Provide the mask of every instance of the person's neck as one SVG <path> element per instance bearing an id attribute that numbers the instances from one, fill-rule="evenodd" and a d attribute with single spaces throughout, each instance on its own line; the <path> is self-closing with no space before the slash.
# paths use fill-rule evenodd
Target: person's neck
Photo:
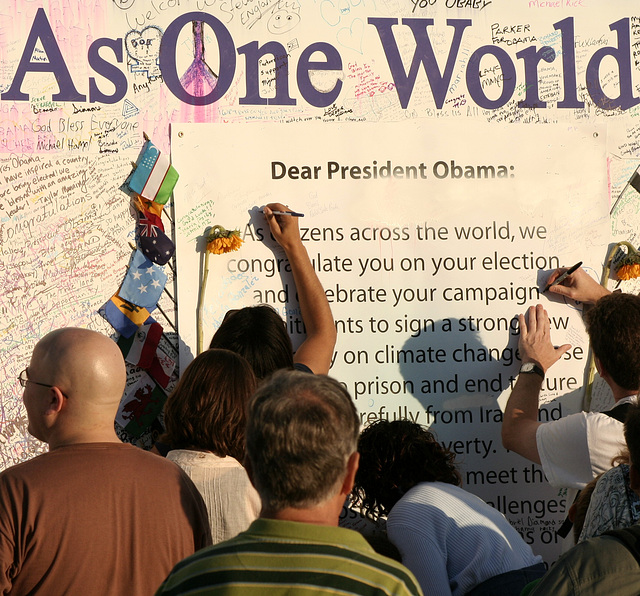
<path id="1" fill-rule="evenodd" d="M 337 510 L 332 500 L 307 508 L 296 508 L 290 507 L 275 511 L 263 508 L 260 517 L 270 519 L 284 521 L 292 521 L 317 525 L 332 526 L 338 526 L 339 518 L 341 507 Z"/>
<path id="2" fill-rule="evenodd" d="M 609 383 L 610 387 L 611 387 L 615 403 L 617 403 L 624 398 L 638 395 L 638 389 L 632 390 L 622 388 L 613 383 Z"/>
<path id="3" fill-rule="evenodd" d="M 49 450 L 52 451 L 58 448 L 77 444 L 96 443 L 122 443 L 116 434 L 114 429 L 92 429 L 86 431 L 78 430 L 71 432 L 65 432 L 55 433 L 48 439 Z"/>

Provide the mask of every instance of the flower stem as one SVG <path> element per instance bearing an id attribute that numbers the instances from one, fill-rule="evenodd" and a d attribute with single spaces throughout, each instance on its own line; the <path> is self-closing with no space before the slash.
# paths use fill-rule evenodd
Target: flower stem
<path id="1" fill-rule="evenodd" d="M 203 352 L 203 318 L 202 314 L 205 294 L 209 270 L 209 251 L 205 251 L 205 257 L 203 275 L 201 283 L 197 311 L 197 355 Z"/>

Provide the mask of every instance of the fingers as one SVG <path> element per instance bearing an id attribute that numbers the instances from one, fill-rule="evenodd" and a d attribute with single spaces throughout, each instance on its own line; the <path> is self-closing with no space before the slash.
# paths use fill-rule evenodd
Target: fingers
<path id="1" fill-rule="evenodd" d="M 571 348 L 571 344 L 563 344 L 563 345 L 556 348 L 556 354 L 559 360 L 566 352 L 568 352 Z"/>
<path id="2" fill-rule="evenodd" d="M 519 324 L 520 338 L 526 338 L 526 337 L 528 333 L 528 329 L 526 321 L 525 316 L 524 314 L 519 314 L 518 317 Z"/>
<path id="3" fill-rule="evenodd" d="M 289 207 L 281 203 L 269 203 L 263 207 L 263 212 L 270 229 L 272 235 L 281 247 L 287 252 L 301 245 L 301 242 L 298 218 L 290 215 L 278 215 L 277 212 L 283 212 L 290 211 Z"/>
<path id="4" fill-rule="evenodd" d="M 530 306 L 527 313 L 528 321 L 528 330 L 530 334 L 535 334 L 537 327 L 537 321 L 536 306 Z"/>
<path id="5" fill-rule="evenodd" d="M 266 205 L 271 211 L 284 211 L 289 210 L 287 206 L 283 204 L 278 202 L 273 202 L 275 203 L 270 203 Z"/>
<path id="6" fill-rule="evenodd" d="M 568 268 L 561 267 L 563 268 L 559 268 L 552 272 L 546 282 L 546 286 L 548 286 L 554 282 L 558 277 L 568 270 Z"/>
<path id="7" fill-rule="evenodd" d="M 537 329 L 544 335 L 550 333 L 550 321 L 546 310 L 540 303 L 536 307 L 536 323 Z"/>
<path id="8" fill-rule="evenodd" d="M 558 285 L 551 286 L 548 291 L 562 296 L 571 297 L 574 293 L 572 288 L 561 284 L 556 284 Z"/>

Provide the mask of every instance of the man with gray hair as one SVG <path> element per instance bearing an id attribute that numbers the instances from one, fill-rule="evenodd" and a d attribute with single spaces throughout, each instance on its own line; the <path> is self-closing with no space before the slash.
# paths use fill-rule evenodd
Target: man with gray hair
<path id="1" fill-rule="evenodd" d="M 351 530 L 338 527 L 339 516 L 346 498 L 351 493 L 359 459 L 357 448 L 359 421 L 356 409 L 346 389 L 330 377 L 291 371 L 279 371 L 260 387 L 250 402 L 246 434 L 246 469 L 262 500 L 261 516 L 244 532 L 232 539 L 202 550 L 177 565 L 156 594 L 163 596 L 211 590 L 224 586 L 225 594 L 305 592 L 314 594 L 391 595 L 404 596 L 422 594 L 413 574 L 399 563 L 375 553 L 361 535 Z"/>

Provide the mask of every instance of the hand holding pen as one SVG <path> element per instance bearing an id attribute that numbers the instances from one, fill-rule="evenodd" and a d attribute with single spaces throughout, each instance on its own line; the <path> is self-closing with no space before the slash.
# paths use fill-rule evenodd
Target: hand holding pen
<path id="1" fill-rule="evenodd" d="M 304 217 L 304 214 L 302 213 L 291 211 L 270 210 L 270 213 L 274 215 L 281 215 L 295 217 Z M 264 208 L 260 211 L 265 214 L 265 212 Z"/>
<path id="2" fill-rule="evenodd" d="M 288 207 L 280 203 L 272 203 L 265 206 L 262 210 L 269 226 L 271 233 L 275 239 L 286 251 L 290 250 L 296 246 L 302 244 L 298 224 L 298 219 L 302 215 L 288 209 Z"/>
<path id="3" fill-rule="evenodd" d="M 548 291 L 588 304 L 593 304 L 601 297 L 610 293 L 607 289 L 602 286 L 583 269 L 581 267 L 581 262 L 570 268 L 560 268 L 555 270 L 550 276 L 544 291 Z"/>

